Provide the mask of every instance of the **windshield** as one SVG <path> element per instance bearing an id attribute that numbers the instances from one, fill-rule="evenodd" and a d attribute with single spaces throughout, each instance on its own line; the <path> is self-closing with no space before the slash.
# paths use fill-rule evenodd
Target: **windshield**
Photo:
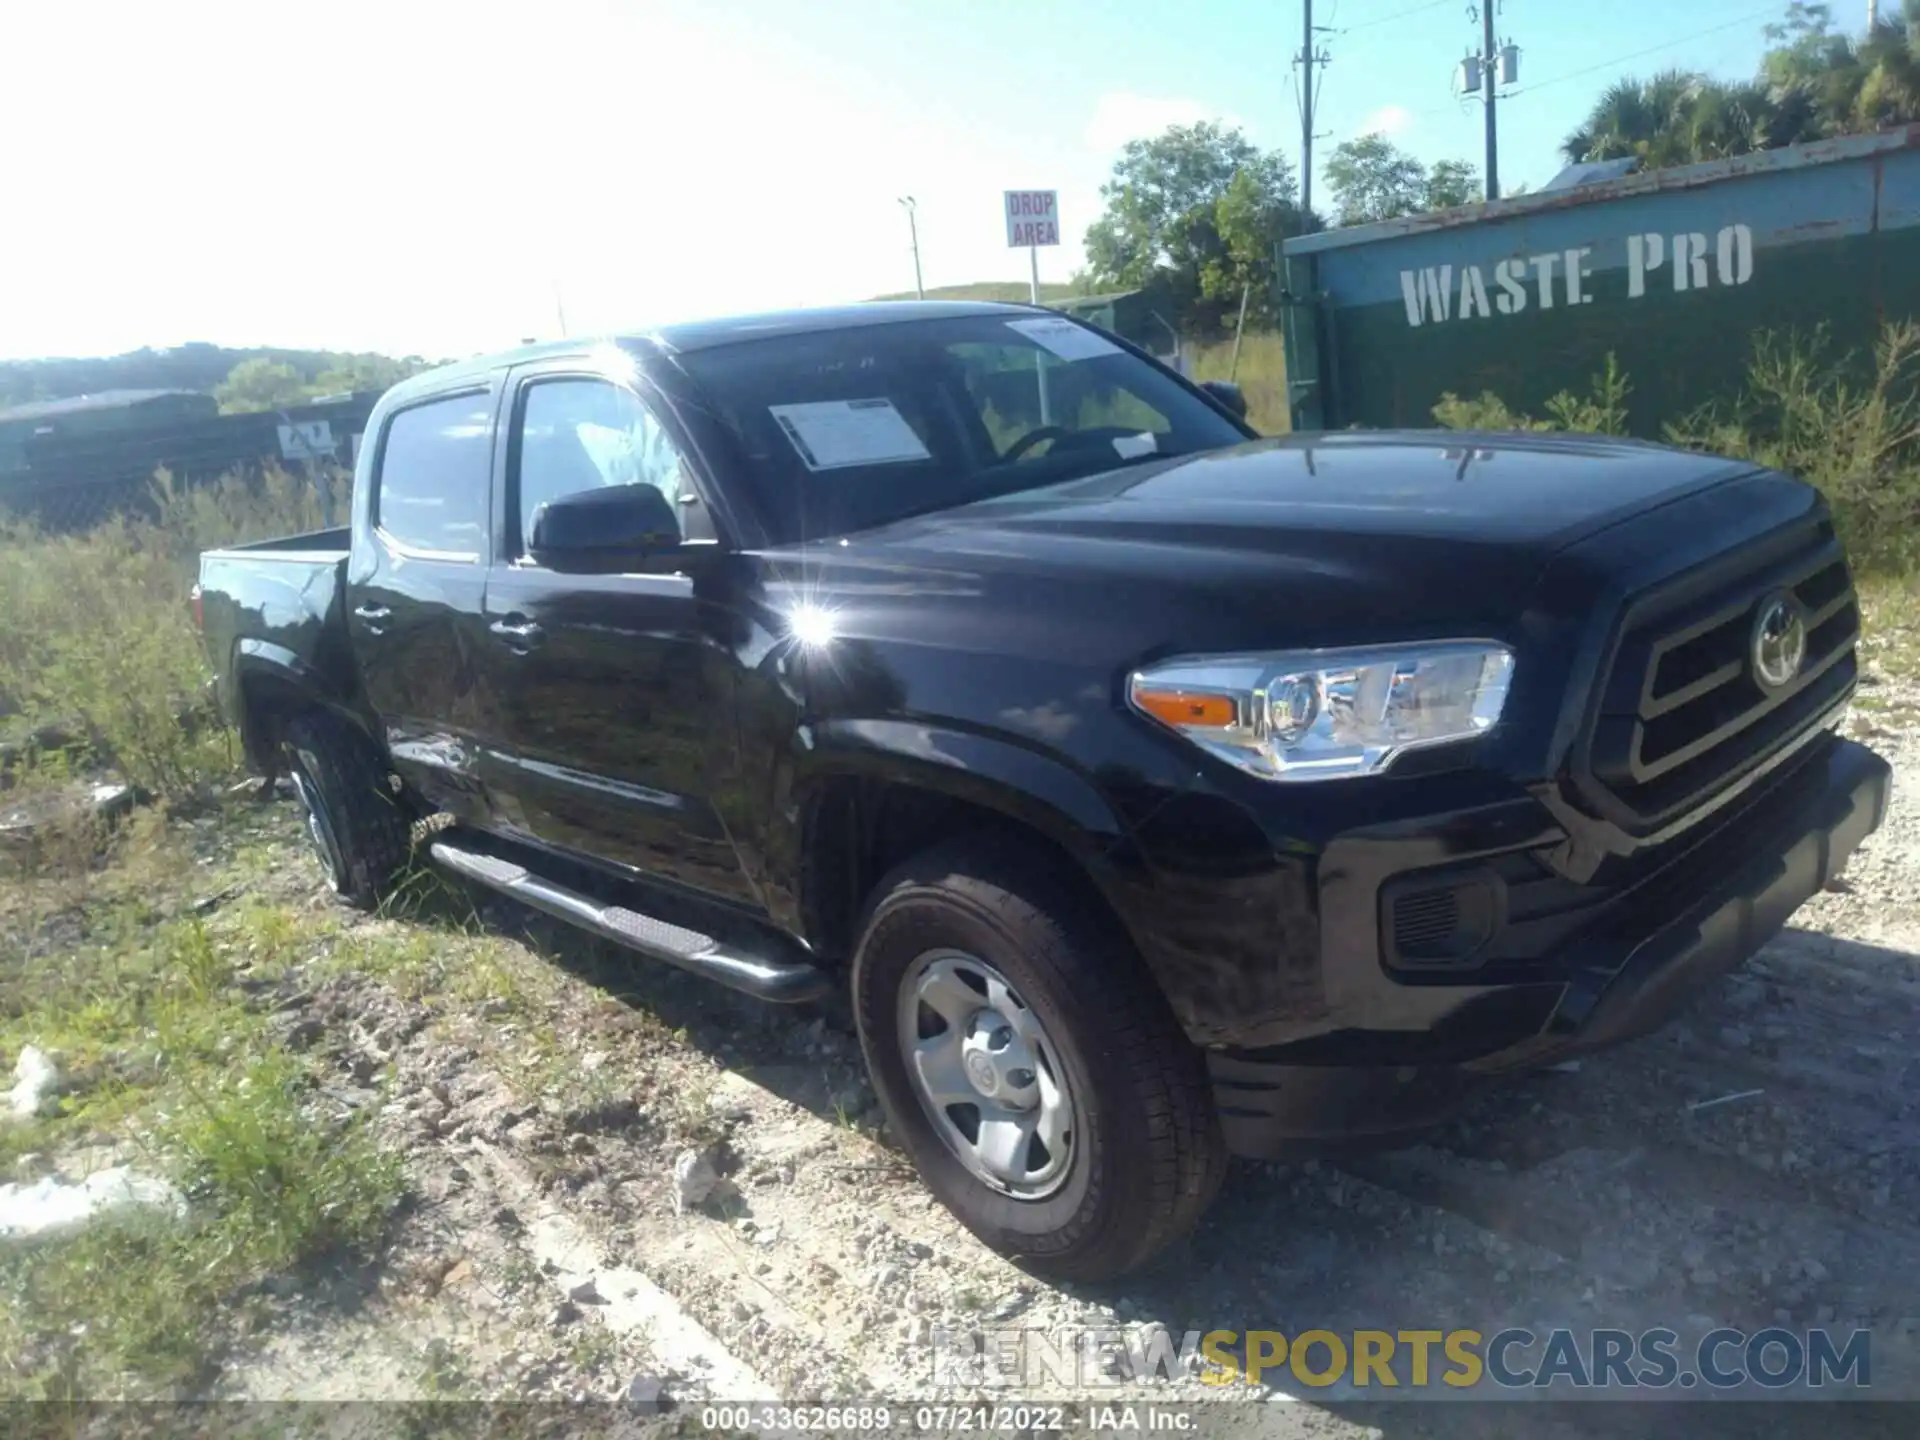
<path id="1" fill-rule="evenodd" d="M 749 461 L 746 476 L 776 541 L 791 542 L 870 528 L 904 517 L 1070 480 L 1124 465 L 1233 445 L 1248 438 L 1236 425 L 1161 369 L 1061 315 L 1010 312 L 939 320 L 887 323 L 754 340 L 685 353 L 679 360 Z"/>

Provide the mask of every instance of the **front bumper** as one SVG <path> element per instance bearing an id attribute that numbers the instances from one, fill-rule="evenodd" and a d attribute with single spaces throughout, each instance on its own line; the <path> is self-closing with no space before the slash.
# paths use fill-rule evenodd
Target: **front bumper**
<path id="1" fill-rule="evenodd" d="M 1437 1124 L 1499 1074 L 1533 1068 L 1645 1034 L 1661 1025 L 1704 985 L 1742 963 L 1782 928 L 1795 910 L 1837 877 L 1849 856 L 1884 819 L 1891 783 L 1891 768 L 1873 752 L 1851 741 L 1833 740 L 1798 766 L 1781 805 L 1766 807 L 1764 823 L 1750 815 L 1712 847 L 1726 860 L 1690 873 L 1698 880 L 1676 907 L 1641 906 L 1575 941 L 1576 961 L 1558 971 L 1550 986 L 1538 983 L 1480 987 L 1474 996 L 1481 1045 L 1436 1061 L 1431 1036 L 1409 1035 L 1401 1055 L 1391 1045 L 1349 1054 L 1356 1063 L 1302 1063 L 1300 1047 L 1210 1051 L 1209 1064 L 1226 1140 L 1235 1153 L 1269 1158 L 1320 1145 L 1390 1140 Z"/>

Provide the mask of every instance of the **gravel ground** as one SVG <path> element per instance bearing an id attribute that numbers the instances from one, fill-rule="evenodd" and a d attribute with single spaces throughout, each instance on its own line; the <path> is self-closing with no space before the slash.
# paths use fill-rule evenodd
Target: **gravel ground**
<path id="1" fill-rule="evenodd" d="M 406 1152 L 416 1198 L 383 1265 L 276 1293 L 272 1318 L 230 1358 L 216 1394 L 227 1397 L 673 1398 L 684 1418 L 704 1399 L 935 1396 L 932 1337 L 995 1327 L 1108 1327 L 1138 1345 L 1193 1330 L 1621 1327 L 1871 1327 L 1880 1388 L 1920 1375 L 1920 967 L 1920 729 L 1884 717 L 1920 713 L 1919 695 L 1881 677 L 1882 705 L 1849 723 L 1897 766 L 1892 813 L 1834 889 L 1805 906 L 1787 932 L 1658 1035 L 1498 1091 L 1420 1147 L 1346 1161 L 1235 1165 L 1220 1203 L 1189 1242 L 1119 1287 L 1052 1288 L 985 1252 L 932 1201 L 884 1135 L 844 1016 L 761 1008 L 665 967 L 628 964 L 506 901 L 481 901 L 487 940 L 555 978 L 535 1017 L 461 999 L 420 974 L 354 974 L 317 960 L 256 997 L 291 1043 L 338 1066 L 338 1104 L 377 1107 L 384 1132 Z M 1437 1403 L 1386 1415 L 1342 1406 L 1371 1392 L 1304 1389 L 1291 1379 L 1210 1425 L 1269 1433 L 1492 1434 L 1507 1422 Z M 283 805 L 273 815 L 277 864 L 259 888 L 294 905 L 323 908 Z M 1080 1393 L 1164 1401 L 1218 1397 L 1188 1372 Z M 1526 1433 L 1592 1433 L 1618 1406 L 1544 1410 Z M 683 1205 L 675 1165 L 692 1151 L 715 1171 L 712 1194 Z M 407 923 L 354 918 L 348 937 L 402 941 Z"/>

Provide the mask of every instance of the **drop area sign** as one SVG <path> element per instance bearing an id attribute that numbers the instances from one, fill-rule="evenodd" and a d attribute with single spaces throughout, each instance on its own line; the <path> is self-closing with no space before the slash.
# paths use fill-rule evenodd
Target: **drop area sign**
<path id="1" fill-rule="evenodd" d="M 1004 192 L 1008 247 L 1013 248 L 1030 248 L 1042 246 L 1056 246 L 1060 244 L 1057 190 L 1010 190 Z"/>

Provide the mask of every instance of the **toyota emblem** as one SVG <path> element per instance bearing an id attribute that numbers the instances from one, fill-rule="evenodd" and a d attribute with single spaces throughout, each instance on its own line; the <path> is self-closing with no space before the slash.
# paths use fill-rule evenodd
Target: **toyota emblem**
<path id="1" fill-rule="evenodd" d="M 1797 602 L 1790 595 L 1780 594 L 1761 602 L 1753 630 L 1750 648 L 1754 677 L 1762 689 L 1770 693 L 1785 689 L 1799 674 L 1806 654 L 1807 632 L 1805 618 Z"/>

